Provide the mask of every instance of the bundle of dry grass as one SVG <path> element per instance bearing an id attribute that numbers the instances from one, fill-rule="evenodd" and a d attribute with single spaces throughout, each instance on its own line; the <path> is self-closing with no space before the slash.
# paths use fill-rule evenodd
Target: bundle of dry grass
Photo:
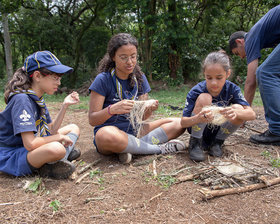
<path id="1" fill-rule="evenodd" d="M 135 101 L 134 104 L 133 109 L 130 111 L 129 118 L 128 118 L 135 132 L 137 137 L 140 137 L 141 128 L 145 121 L 143 121 L 143 116 L 145 112 L 147 107 L 149 107 L 154 104 L 156 100 L 147 100 L 145 101 Z"/>
<path id="2" fill-rule="evenodd" d="M 206 110 L 210 110 L 214 116 L 214 119 L 210 122 L 208 123 L 219 126 L 226 122 L 227 120 L 221 113 L 220 115 L 220 110 L 224 108 L 223 107 L 219 107 L 215 105 L 210 105 L 212 106 L 206 106 L 202 108 L 202 111 Z"/>

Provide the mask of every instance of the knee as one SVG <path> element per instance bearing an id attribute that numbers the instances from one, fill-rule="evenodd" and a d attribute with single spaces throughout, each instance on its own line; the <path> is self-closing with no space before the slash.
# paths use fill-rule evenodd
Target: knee
<path id="1" fill-rule="evenodd" d="M 61 159 L 65 156 L 66 152 L 66 149 L 65 148 L 61 143 L 57 142 L 52 142 L 48 144 L 48 146 L 47 150 L 48 154 L 52 159 L 53 160 L 57 160 Z"/>
<path id="2" fill-rule="evenodd" d="M 68 125 L 72 133 L 74 133 L 79 136 L 80 134 L 80 128 L 75 124 L 70 124 Z"/>
<path id="3" fill-rule="evenodd" d="M 204 106 L 211 105 L 212 103 L 212 96 L 208 93 L 203 93 L 199 95 L 196 101 L 196 105 L 198 105 L 202 107 Z"/>
<path id="4" fill-rule="evenodd" d="M 106 145 L 114 145 L 114 144 L 118 145 L 120 141 L 120 136 L 118 134 L 120 130 L 118 128 L 114 127 L 103 127 L 97 132 L 95 138 L 96 142 L 103 144 L 106 143 Z"/>
<path id="5" fill-rule="evenodd" d="M 242 105 L 238 104 L 234 104 L 230 106 L 234 109 L 244 109 Z"/>

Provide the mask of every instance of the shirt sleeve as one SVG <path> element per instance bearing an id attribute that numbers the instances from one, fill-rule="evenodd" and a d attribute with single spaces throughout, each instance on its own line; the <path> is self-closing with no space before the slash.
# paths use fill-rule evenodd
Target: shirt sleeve
<path id="1" fill-rule="evenodd" d="M 234 96 L 233 99 L 232 103 L 237 104 L 239 104 L 245 106 L 249 106 L 249 104 L 245 98 L 240 88 L 241 87 L 236 86 L 234 87 L 233 96 Z"/>
<path id="2" fill-rule="evenodd" d="M 94 91 L 103 96 L 106 96 L 107 95 L 107 91 L 108 81 L 110 80 L 106 80 L 106 78 L 105 73 L 102 73 L 98 74 L 89 88 L 90 91 Z"/>
<path id="3" fill-rule="evenodd" d="M 151 89 L 147 79 L 145 75 L 143 74 L 142 78 L 142 82 L 141 87 L 138 93 L 138 96 L 142 95 L 151 91 Z"/>
<path id="4" fill-rule="evenodd" d="M 25 95 L 18 95 L 14 96 L 15 98 L 14 97 L 15 102 L 13 106 L 11 116 L 12 118 L 14 135 L 16 135 L 23 132 L 28 132 L 32 131 L 33 132 L 37 132 L 35 118 L 37 111 L 34 111 L 35 109 L 32 105 L 30 101 L 29 97 L 24 94 Z"/>

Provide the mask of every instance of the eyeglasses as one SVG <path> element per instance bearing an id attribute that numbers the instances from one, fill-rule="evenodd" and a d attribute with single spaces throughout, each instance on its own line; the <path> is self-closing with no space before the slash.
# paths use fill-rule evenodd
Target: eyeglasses
<path id="1" fill-rule="evenodd" d="M 137 55 L 135 54 L 136 55 L 126 56 L 117 56 L 120 58 L 123 63 L 127 63 L 129 60 L 130 58 L 132 62 L 136 62 L 137 60 Z"/>
<path id="2" fill-rule="evenodd" d="M 53 80 L 57 82 L 61 80 L 62 77 L 58 76 L 56 73 L 52 73 L 48 74 L 40 72 L 42 75 L 47 76 L 48 76 Z"/>

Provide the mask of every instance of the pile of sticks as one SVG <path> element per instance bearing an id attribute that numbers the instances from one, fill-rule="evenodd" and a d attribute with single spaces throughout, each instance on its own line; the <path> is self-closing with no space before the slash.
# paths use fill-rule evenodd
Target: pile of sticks
<path id="1" fill-rule="evenodd" d="M 203 199 L 209 199 L 220 196 L 239 193 L 247 192 L 271 186 L 280 183 L 280 179 L 278 169 L 268 168 L 256 163 L 236 155 L 234 155 L 227 159 L 227 163 L 231 162 L 243 167 L 245 172 L 237 174 L 231 175 L 226 175 L 220 172 L 221 171 L 217 168 L 225 161 L 217 160 L 209 165 L 202 165 L 193 167 L 189 170 L 190 174 L 178 177 L 178 183 L 191 180 L 203 187 L 202 189 L 199 189 Z"/>

